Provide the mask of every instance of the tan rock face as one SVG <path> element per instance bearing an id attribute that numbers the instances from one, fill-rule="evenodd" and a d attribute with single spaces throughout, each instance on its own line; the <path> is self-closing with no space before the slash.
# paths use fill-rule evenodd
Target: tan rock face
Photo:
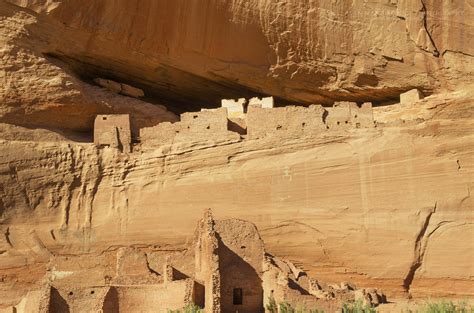
<path id="1" fill-rule="evenodd" d="M 115 277 L 107 266 L 110 251 L 131 246 L 154 249 L 147 262 L 161 264 L 166 250 L 183 270 L 195 266 L 181 258 L 181 248 L 192 242 L 194 227 L 204 208 L 212 207 L 217 218 L 244 218 L 256 224 L 269 252 L 288 259 L 311 275 L 329 282 L 352 281 L 365 288 L 379 287 L 390 296 L 473 296 L 473 223 L 474 151 L 473 54 L 473 7 L 465 1 L 293 1 L 234 0 L 172 1 L 136 0 L 107 3 L 101 0 L 71 1 L 6 0 L 0 3 L 0 277 L 0 307 L 17 305 L 29 291 L 38 291 L 46 274 L 60 275 L 81 293 L 83 281 Z M 349 100 L 379 104 L 398 103 L 400 93 L 417 88 L 427 97 L 407 105 L 374 106 L 373 116 L 356 113 L 313 125 L 309 132 L 290 124 L 292 119 L 308 117 L 300 106 L 293 109 L 281 131 L 268 132 L 254 140 L 243 131 L 263 126 L 278 128 L 278 113 L 270 119 L 264 115 L 248 125 L 240 111 L 233 123 L 242 133 L 216 139 L 214 129 L 225 130 L 225 123 L 211 124 L 201 120 L 180 122 L 176 113 L 218 106 L 221 99 L 273 95 L 277 104 L 307 104 Z M 129 114 L 132 149 L 123 153 L 111 147 L 97 148 L 91 139 L 95 117 L 102 114 Z M 97 86 L 93 80 L 98 77 L 119 83 L 123 95 Z M 70 276 L 69 254 L 80 259 L 89 270 Z M 163 133 L 180 131 L 178 125 L 195 126 L 196 131 L 186 130 L 173 140 L 157 138 Z M 129 292 L 117 289 L 96 291 L 102 296 Z M 67 291 L 51 291 L 55 296 L 68 297 Z M 42 302 L 43 293 L 32 295 L 34 302 Z M 149 141 L 136 143 L 141 132 Z M 139 290 L 134 303 L 143 303 Z M 131 260 L 144 261 L 142 253 Z M 190 120 L 194 120 L 193 113 L 183 113 Z M 325 118 L 319 107 L 315 115 Z M 213 115 L 203 110 L 198 116 Z M 333 125 L 325 130 L 315 126 Z"/>
<path id="2" fill-rule="evenodd" d="M 131 113 L 132 131 L 138 136 L 138 125 L 144 125 L 153 126 L 163 121 L 176 121 L 177 117 L 163 106 L 155 105 L 133 98 L 120 96 L 94 85 L 91 77 L 90 84 L 85 83 L 65 67 L 63 63 L 47 56 L 42 48 L 41 39 L 42 35 L 32 35 L 28 29 L 32 25 L 37 23 L 39 17 L 5 2 L 1 2 L 0 8 L 0 79 L 2 83 L 0 89 L 0 122 L 31 127 L 68 131 L 92 132 L 94 119 L 97 114 L 123 113 Z"/>
<path id="3" fill-rule="evenodd" d="M 473 8 L 462 0 L 439 3 L 435 1 L 354 1 L 349 3 L 342 1 L 303 2 L 299 1 L 272 1 L 208 0 L 204 2 L 172 1 L 129 1 L 125 4 L 105 4 L 99 0 L 59 2 L 7 0 L 18 8 L 5 3 L 1 6 L 22 15 L 21 20 L 28 20 L 26 44 L 39 52 L 62 59 L 85 77 L 100 73 L 123 82 L 133 82 L 175 102 L 185 102 L 192 106 L 199 106 L 197 102 L 217 105 L 220 99 L 259 93 L 269 94 L 289 100 L 309 103 L 330 102 L 334 100 L 387 100 L 397 98 L 400 91 L 417 87 L 429 93 L 442 87 L 451 87 L 468 80 L 465 74 L 472 74 L 473 26 L 467 22 L 474 18 Z M 32 9 L 36 14 L 28 14 L 20 8 Z"/>
<path id="4" fill-rule="evenodd" d="M 10 267 L 45 263 L 51 254 L 101 253 L 111 246 L 137 244 L 179 247 L 192 240 L 194 225 L 204 207 L 213 207 L 217 216 L 245 218 L 256 223 L 270 253 L 288 258 L 312 275 L 330 282 L 353 281 L 360 286 L 381 288 L 391 296 L 404 294 L 407 289 L 415 296 L 440 295 L 472 295 L 472 217 L 473 153 L 472 118 L 474 114 L 471 96 L 458 93 L 449 95 L 425 98 L 411 110 L 401 106 L 375 108 L 374 117 L 381 124 L 396 117 L 407 122 L 396 126 L 380 126 L 372 129 L 330 130 L 323 135 L 300 138 L 268 137 L 264 140 L 246 140 L 225 144 L 206 144 L 193 149 L 193 143 L 173 145 L 166 149 L 155 149 L 125 154 L 109 148 L 98 150 L 93 144 L 49 143 L 2 141 L 1 171 L 3 236 L 1 243 L 3 271 L 9 282 Z M 25 284 L 33 276 L 18 278 Z"/>

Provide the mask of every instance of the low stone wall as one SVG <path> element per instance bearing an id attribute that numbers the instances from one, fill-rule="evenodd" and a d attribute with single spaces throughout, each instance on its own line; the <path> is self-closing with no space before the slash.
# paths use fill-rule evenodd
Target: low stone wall
<path id="1" fill-rule="evenodd" d="M 160 284 L 142 285 L 137 285 L 95 286 L 80 288 L 56 288 L 52 287 L 48 304 L 47 305 L 49 312 L 118 312 L 118 308 L 122 312 L 150 312 L 151 307 L 156 312 L 168 312 L 168 310 L 175 310 L 180 309 L 191 303 L 203 304 L 203 291 L 199 289 L 194 280 L 190 279 L 185 279 Z M 36 312 L 39 304 L 34 303 L 37 305 L 33 308 Z"/>
<path id="2" fill-rule="evenodd" d="M 339 129 L 362 128 L 369 128 L 374 127 L 374 121 L 373 117 L 372 104 L 369 102 L 363 104 L 359 107 L 356 102 L 336 102 L 332 108 L 326 108 L 328 115 L 327 113 L 326 123 L 329 129 Z"/>
<path id="3" fill-rule="evenodd" d="M 143 145 L 150 146 L 155 146 L 174 143 L 175 142 L 197 142 L 209 140 L 214 140 L 224 138 L 238 138 L 239 134 L 228 131 L 227 108 L 218 108 L 220 109 L 204 110 L 197 112 L 189 112 L 181 114 L 181 121 L 176 123 L 161 123 L 154 127 L 144 128 L 140 129 L 140 139 Z"/>
<path id="4" fill-rule="evenodd" d="M 247 134 L 249 139 L 256 139 L 271 135 L 281 134 L 290 135 L 302 135 L 316 133 L 323 131 L 326 127 L 323 118 L 325 111 L 323 107 L 319 105 L 313 105 L 309 107 L 291 106 L 272 108 L 264 108 L 257 106 L 249 106 L 247 117 Z"/>
<path id="5" fill-rule="evenodd" d="M 183 308 L 194 299 L 187 299 L 189 292 L 189 285 L 193 286 L 193 281 L 189 279 L 185 280 L 175 281 L 165 284 L 136 286 L 118 286 L 112 287 L 110 292 L 115 293 L 116 301 L 121 312 L 149 312 L 152 307 L 157 312 L 168 312 L 168 310 L 175 310 Z"/>
<path id="6" fill-rule="evenodd" d="M 171 144 L 174 140 L 177 133 L 181 130 L 181 126 L 179 122 L 173 123 L 168 122 L 164 122 L 152 127 L 141 128 L 139 137 L 142 144 L 150 145 L 154 146 L 159 145 Z"/>
<path id="7" fill-rule="evenodd" d="M 51 287 L 50 298 L 48 308 L 48 312 L 97 312 L 103 308 L 104 299 L 109 291 L 109 286 L 103 286 L 99 287 L 95 286 L 90 287 L 74 287 L 70 288 L 64 287 Z"/>
<path id="8" fill-rule="evenodd" d="M 228 130 L 227 109 L 223 108 L 218 108 L 220 109 L 204 110 L 197 112 L 190 112 L 181 114 L 181 129 L 180 136 L 188 136 L 195 137 L 206 136 L 204 137 L 211 136 L 214 134 L 226 134 Z"/>
<path id="9" fill-rule="evenodd" d="M 156 146 L 178 142 L 196 142 L 221 138 L 243 135 L 247 134 L 247 139 L 256 139 L 274 135 L 283 136 L 293 136 L 314 135 L 332 129 L 370 128 L 375 127 L 371 103 L 365 103 L 360 106 L 354 102 L 336 102 L 332 108 L 324 108 L 320 105 L 312 105 L 308 107 L 298 106 L 273 107 L 273 99 L 270 97 L 261 99 L 257 98 L 252 98 L 244 114 L 243 101 L 223 100 L 223 108 L 181 114 L 181 121 L 177 123 L 162 123 L 154 127 L 140 129 L 140 138 L 143 145 Z"/>

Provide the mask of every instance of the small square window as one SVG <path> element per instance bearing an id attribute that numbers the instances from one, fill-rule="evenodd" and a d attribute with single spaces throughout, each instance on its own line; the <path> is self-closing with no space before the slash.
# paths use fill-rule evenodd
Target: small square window
<path id="1" fill-rule="evenodd" d="M 107 120 L 107 117 L 103 116 L 102 118 L 103 120 Z"/>
<path id="2" fill-rule="evenodd" d="M 242 305 L 243 303 L 243 293 L 242 288 L 234 288 L 233 291 L 233 304 L 236 305 Z"/>

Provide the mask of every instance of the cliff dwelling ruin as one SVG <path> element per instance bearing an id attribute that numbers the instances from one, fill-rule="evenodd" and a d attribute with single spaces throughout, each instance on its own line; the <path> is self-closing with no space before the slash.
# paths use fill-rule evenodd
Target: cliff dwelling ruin
<path id="1" fill-rule="evenodd" d="M 138 139 L 144 147 L 153 147 L 181 142 L 193 142 L 201 140 L 238 140 L 242 135 L 244 139 L 257 139 L 269 136 L 315 136 L 323 134 L 327 131 L 376 127 L 370 102 L 359 105 L 354 102 L 336 102 L 333 107 L 324 107 L 320 105 L 275 107 L 273 97 L 259 98 L 255 97 L 248 100 L 241 98 L 237 100 L 227 99 L 222 100 L 222 107 L 215 109 L 203 109 L 199 112 L 188 112 L 180 114 L 180 121 L 175 123 L 167 122 L 160 123 L 156 126 L 140 128 Z M 123 114 L 121 115 L 97 115 L 94 127 L 94 143 L 98 146 L 120 147 L 120 150 L 129 151 L 132 139 L 130 134 L 129 117 Z"/>
<path id="2" fill-rule="evenodd" d="M 118 114 L 114 115 L 97 115 L 94 125 L 94 143 L 98 146 L 107 146 L 118 149 L 123 152 L 130 152 L 131 140 L 130 120 L 128 114 Z"/>
<path id="3" fill-rule="evenodd" d="M 39 289 L 28 293 L 17 306 L 10 308 L 14 313 L 18 310 L 26 312 L 167 312 L 193 305 L 205 309 L 205 312 L 231 312 L 254 313 L 263 312 L 273 303 L 288 303 L 295 306 L 302 305 L 307 308 L 334 311 L 345 301 L 359 300 L 370 305 L 376 306 L 386 302 L 386 296 L 377 289 L 359 289 L 353 284 L 346 282 L 338 284 L 328 284 L 310 277 L 302 270 L 287 260 L 273 256 L 266 252 L 263 242 L 255 225 L 247 221 L 237 219 L 215 220 L 210 210 L 206 210 L 204 216 L 198 223 L 192 243 L 184 249 L 170 253 L 165 250 L 153 250 L 136 247 L 123 247 L 109 251 L 100 257 L 102 266 L 96 267 L 95 257 L 74 257 L 58 256 L 51 259 L 51 266 Z M 85 270 L 89 273 L 85 278 L 83 274 Z"/>
<path id="4" fill-rule="evenodd" d="M 169 313 L 338 313 L 474 312 L 474 23 L 474 0 L 352 0 L 327 1 L 135 0 L 4 0 L 0 2 L 0 313 L 164 312 Z"/>

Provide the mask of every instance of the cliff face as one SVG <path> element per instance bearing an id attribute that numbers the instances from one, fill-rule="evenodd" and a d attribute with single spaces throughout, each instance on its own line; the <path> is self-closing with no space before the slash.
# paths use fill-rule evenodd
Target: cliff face
<path id="1" fill-rule="evenodd" d="M 473 201 L 471 195 L 474 184 L 474 107 L 472 89 L 474 10 L 469 1 L 331 1 L 207 0 L 199 1 L 3 0 L 0 4 L 0 231 L 0 273 L 5 304 L 14 304 L 27 291 L 38 287 L 52 255 L 98 255 L 116 246 L 141 245 L 177 250 L 191 240 L 195 222 L 209 206 L 219 218 L 244 218 L 256 223 L 270 252 L 288 258 L 316 277 L 330 281 L 352 280 L 363 286 L 379 286 L 390 295 L 445 296 L 473 295 Z M 412 106 L 379 106 L 373 111 L 380 128 L 334 132 L 303 138 L 270 137 L 266 139 L 199 143 L 189 142 L 153 149 L 137 146 L 130 155 L 93 146 L 90 134 L 96 114 L 130 113 L 135 134 L 140 128 L 178 119 L 174 112 L 217 106 L 218 99 L 254 95 L 275 95 L 279 102 L 316 103 L 330 104 L 335 100 L 394 102 L 400 92 L 416 87 L 432 96 Z M 143 89 L 146 97 L 138 99 L 117 95 L 93 85 L 94 77 L 110 78 Z"/>
<path id="2" fill-rule="evenodd" d="M 26 25 L 27 38 L 16 41 L 17 45 L 28 45 L 38 52 L 60 59 L 73 66 L 74 70 L 85 78 L 99 74 L 113 77 L 140 85 L 162 101 L 194 107 L 205 105 L 216 105 L 221 98 L 255 93 L 270 94 L 289 101 L 309 103 L 331 103 L 334 99 L 387 101 L 398 97 L 399 91 L 417 87 L 428 93 L 444 87 L 451 87 L 468 80 L 465 75 L 472 72 L 474 10 L 468 1 L 441 2 L 432 0 L 412 1 L 403 0 L 383 1 L 279 1 L 258 0 L 152 1 L 111 1 L 89 0 L 86 4 L 80 0 L 62 1 L 6 0 L 19 7 L 9 7 Z"/>
<path id="3" fill-rule="evenodd" d="M 113 149 L 98 149 L 90 143 L 2 141 L 1 175 L 3 235 L 1 244 L 3 272 L 9 273 L 11 267 L 29 266 L 46 262 L 50 255 L 99 255 L 115 246 L 146 245 L 178 249 L 192 238 L 194 222 L 206 207 L 212 207 L 217 216 L 246 218 L 257 224 L 270 252 L 287 257 L 316 277 L 332 281 L 353 281 L 363 286 L 376 286 L 393 296 L 409 291 L 415 296 L 472 295 L 472 207 L 474 137 L 472 133 L 474 111 L 470 95 L 456 95 L 428 98 L 416 108 L 376 109 L 375 115 L 380 123 L 397 119 L 398 123 L 375 129 L 334 132 L 303 138 L 270 137 L 266 139 L 216 143 L 184 143 L 122 154 Z M 25 283 L 21 274 L 12 278 L 7 275 L 7 282 Z"/>

